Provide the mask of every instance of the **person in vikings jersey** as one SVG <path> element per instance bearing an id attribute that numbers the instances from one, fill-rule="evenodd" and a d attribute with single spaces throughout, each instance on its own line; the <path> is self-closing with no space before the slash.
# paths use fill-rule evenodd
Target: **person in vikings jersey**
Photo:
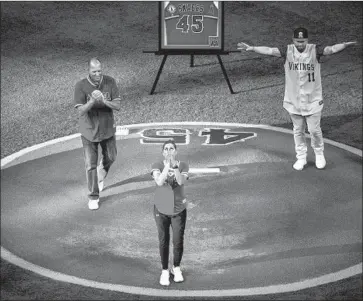
<path id="1" fill-rule="evenodd" d="M 165 159 L 156 162 L 152 165 L 151 172 L 156 184 L 156 188 L 154 198 L 154 218 L 158 229 L 159 249 L 161 260 L 162 272 L 160 278 L 160 284 L 166 286 L 170 284 L 169 278 L 170 276 L 168 267 L 169 259 L 170 227 L 172 228 L 173 238 L 173 267 L 169 270 L 174 276 L 174 282 L 181 282 L 184 280 L 180 266 L 184 248 L 184 233 L 187 216 L 187 205 L 186 196 L 184 190 L 184 185 L 188 177 L 189 165 L 185 162 L 176 160 L 177 150 L 176 143 L 172 140 L 167 140 L 162 147 L 162 153 Z"/>
<path id="2" fill-rule="evenodd" d="M 74 96 L 74 105 L 77 109 L 79 113 L 79 124 L 84 154 L 87 181 L 89 193 L 88 196 L 88 205 L 89 209 L 94 210 L 99 208 L 99 195 L 103 188 L 105 179 L 111 166 L 115 160 L 117 154 L 115 134 L 116 130 L 114 119 L 113 110 L 120 110 L 121 104 L 120 94 L 115 79 L 109 76 L 102 74 L 102 65 L 98 58 L 91 58 L 88 63 L 88 76 L 78 82 L 75 87 Z M 98 157 L 98 145 L 100 145 L 102 150 L 101 159 L 97 167 Z"/>
<path id="3" fill-rule="evenodd" d="M 320 125 L 323 102 L 321 77 L 320 66 L 320 57 L 333 54 L 341 51 L 347 47 L 356 44 L 356 42 L 347 42 L 336 44 L 332 46 L 320 47 L 314 44 L 308 44 L 308 32 L 306 28 L 301 27 L 294 29 L 292 43 L 284 47 L 277 47 L 273 48 L 262 46 L 252 46 L 242 42 L 237 44 L 239 50 L 252 51 L 261 54 L 270 55 L 283 58 L 285 60 L 284 64 L 285 76 L 285 92 L 283 106 L 290 115 L 293 125 L 295 149 L 297 159 L 293 166 L 294 170 L 302 170 L 307 163 L 307 146 L 305 136 L 305 121 L 311 136 L 311 145 L 315 154 L 315 164 L 318 169 L 323 169 L 326 165 L 326 160 L 324 154 L 324 145 L 322 131 Z"/>

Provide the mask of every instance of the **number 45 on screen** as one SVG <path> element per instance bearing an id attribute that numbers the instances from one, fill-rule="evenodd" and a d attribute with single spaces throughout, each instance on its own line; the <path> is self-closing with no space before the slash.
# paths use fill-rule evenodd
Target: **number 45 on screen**
<path id="1" fill-rule="evenodd" d="M 176 25 L 176 29 L 178 29 L 182 30 L 182 33 L 188 33 L 190 27 L 189 18 L 190 16 L 192 20 L 192 22 L 191 29 L 193 33 L 201 33 L 203 30 L 203 15 L 183 15 L 179 20 L 177 24 Z"/>

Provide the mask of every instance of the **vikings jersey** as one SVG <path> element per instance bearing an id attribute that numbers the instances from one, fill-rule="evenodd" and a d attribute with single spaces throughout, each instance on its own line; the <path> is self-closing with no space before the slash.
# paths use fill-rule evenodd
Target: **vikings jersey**
<path id="1" fill-rule="evenodd" d="M 319 59 L 320 49 L 318 51 L 315 44 L 307 44 L 305 49 L 301 54 L 293 44 L 287 46 L 286 53 L 284 49 L 279 51 L 284 54 L 281 56 L 286 58 L 284 63 L 285 73 L 285 83 L 284 108 L 290 113 L 304 116 L 313 114 L 322 110 L 323 106 L 321 75 Z"/>
<path id="2" fill-rule="evenodd" d="M 188 48 L 216 49 L 221 48 L 219 22 L 219 13 L 218 2 L 208 1 L 195 1 L 191 2 L 187 1 L 171 1 L 169 2 L 164 2 L 163 15 L 163 19 L 162 34 L 163 44 L 165 48 L 179 48 L 189 46 Z"/>

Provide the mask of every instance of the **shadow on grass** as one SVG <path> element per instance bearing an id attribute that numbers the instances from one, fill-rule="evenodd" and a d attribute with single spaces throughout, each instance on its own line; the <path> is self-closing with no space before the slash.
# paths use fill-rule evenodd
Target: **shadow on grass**
<path id="1" fill-rule="evenodd" d="M 362 150 L 362 113 L 353 113 L 355 114 L 350 114 L 334 116 L 323 116 L 321 120 L 321 128 L 323 133 L 323 137 L 338 142 L 354 147 L 358 149 Z M 291 122 L 286 122 L 288 123 L 270 124 L 273 126 L 284 128 L 291 130 L 294 128 Z M 324 109 L 323 112 L 324 115 Z"/>
<path id="2" fill-rule="evenodd" d="M 355 120 L 362 116 L 362 113 L 354 113 L 356 114 L 351 114 L 334 116 L 330 116 L 322 117 L 321 122 L 321 126 L 323 133 L 326 132 L 330 132 L 335 130 L 346 124 Z M 287 122 L 289 123 L 284 123 L 272 124 L 273 126 L 280 127 L 292 130 L 293 127 L 292 122 Z"/>
<path id="3" fill-rule="evenodd" d="M 232 60 L 227 62 L 228 63 L 233 63 L 249 61 L 254 61 L 252 62 L 258 61 L 269 58 L 270 57 L 258 57 L 254 56 L 250 58 L 244 58 Z M 195 56 L 194 59 L 194 64 L 193 68 L 196 67 L 203 67 L 210 66 L 219 65 L 219 62 L 217 61 L 202 63 L 198 63 L 198 60 Z M 224 63 L 223 59 L 222 57 L 222 60 Z"/>
<path id="4" fill-rule="evenodd" d="M 264 262 L 292 258 L 297 258 L 309 256 L 326 255 L 342 254 L 351 253 L 361 253 L 361 243 L 354 243 L 352 244 L 335 245 L 323 246 L 309 247 L 296 249 L 292 249 L 252 258 L 248 257 L 243 257 L 235 259 L 221 261 L 215 264 L 211 264 L 207 267 L 210 269 L 214 269 L 230 267 L 247 264 L 259 262 Z M 243 249 L 243 243 L 239 246 L 233 246 L 232 249 L 239 248 Z"/>
<path id="5" fill-rule="evenodd" d="M 124 180 L 105 187 L 103 191 L 120 186 L 132 183 L 143 182 L 148 182 L 152 181 L 151 175 L 149 173 L 145 173 L 147 174 L 144 174 L 129 178 Z"/>

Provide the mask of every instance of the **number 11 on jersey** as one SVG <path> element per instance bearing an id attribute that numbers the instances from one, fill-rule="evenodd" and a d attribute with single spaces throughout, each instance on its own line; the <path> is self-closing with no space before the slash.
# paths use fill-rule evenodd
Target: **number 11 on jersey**
<path id="1" fill-rule="evenodd" d="M 308 81 L 311 82 L 315 82 L 314 73 L 313 71 L 312 73 L 308 73 Z"/>

